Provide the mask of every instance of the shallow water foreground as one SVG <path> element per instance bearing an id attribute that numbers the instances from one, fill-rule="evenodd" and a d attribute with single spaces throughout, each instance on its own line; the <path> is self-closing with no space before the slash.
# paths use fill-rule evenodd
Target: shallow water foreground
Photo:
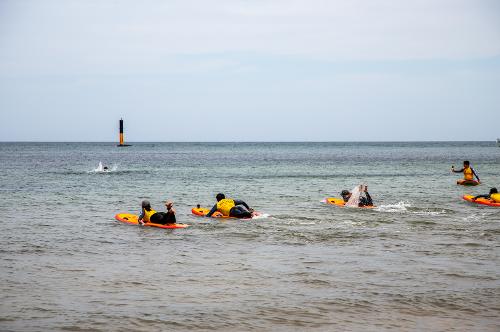
<path id="1" fill-rule="evenodd" d="M 120 149 L 109 143 L 54 143 L 40 144 L 0 143 L 0 331 L 63 331 L 252 330 L 385 331 L 500 331 L 500 209 L 475 206 L 460 199 L 461 195 L 487 192 L 490 186 L 500 187 L 500 149 L 492 143 L 203 143 L 144 143 Z M 125 225 L 113 220 L 117 212 L 136 212 L 142 199 L 149 199 L 158 210 L 166 197 L 175 200 L 179 222 L 191 224 L 189 229 L 165 230 Z M 216 192 L 242 199 L 271 217 L 244 222 L 211 220 L 190 215 L 191 206 L 213 204 Z M 378 207 L 372 211 L 328 206 L 321 201 L 359 183 L 366 183 Z M 458 166 L 463 159 L 470 159 L 484 184 L 469 188 L 455 186 L 456 175 L 448 173 L 452 163 Z M 94 172 L 100 160 L 111 172 Z"/>

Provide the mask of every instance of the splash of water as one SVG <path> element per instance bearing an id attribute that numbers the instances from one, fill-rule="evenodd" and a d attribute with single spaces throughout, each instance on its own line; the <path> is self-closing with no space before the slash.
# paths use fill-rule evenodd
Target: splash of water
<path id="1" fill-rule="evenodd" d="M 357 185 L 359 186 L 354 187 L 351 193 L 351 196 L 344 206 L 348 207 L 358 207 L 359 205 L 361 193 L 361 185 Z"/>
<path id="2" fill-rule="evenodd" d="M 100 160 L 98 166 L 95 170 L 95 172 L 103 172 L 104 170 L 103 165 L 101 161 Z"/>
<path id="3" fill-rule="evenodd" d="M 117 171 L 118 168 L 117 165 L 113 165 L 112 167 L 105 169 L 101 161 L 99 161 L 99 163 L 96 169 L 93 170 L 93 172 L 99 173 L 108 172 L 112 172 Z"/>

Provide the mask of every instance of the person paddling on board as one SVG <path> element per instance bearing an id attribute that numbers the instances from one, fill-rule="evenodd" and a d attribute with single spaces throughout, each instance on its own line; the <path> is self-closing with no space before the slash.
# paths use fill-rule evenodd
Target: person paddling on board
<path id="1" fill-rule="evenodd" d="M 371 197 L 367 190 L 367 186 L 365 185 L 361 185 L 357 188 L 359 188 L 359 201 L 358 206 L 360 207 L 369 206 L 373 206 L 373 202 Z M 347 190 L 342 190 L 341 195 L 343 199 L 346 204 L 348 203 L 352 196 L 352 193 Z M 362 196 L 362 193 L 364 193 L 365 197 Z"/>
<path id="2" fill-rule="evenodd" d="M 225 216 L 228 216 L 238 218 L 252 218 L 252 214 L 254 210 L 249 207 L 244 201 L 234 199 L 226 198 L 224 194 L 220 193 L 216 195 L 217 202 L 206 216 L 211 217 L 217 210 Z"/>
<path id="3" fill-rule="evenodd" d="M 463 162 L 463 168 L 459 170 L 455 170 L 454 166 L 452 164 L 451 171 L 454 173 L 463 173 L 464 175 L 464 179 L 458 180 L 457 183 L 458 184 L 462 185 L 467 184 L 475 184 L 474 177 L 474 175 L 477 179 L 477 182 L 480 183 L 480 180 L 476 173 L 472 167 L 470 167 L 470 163 L 468 160 L 464 161 Z"/>
<path id="4" fill-rule="evenodd" d="M 477 200 L 479 198 L 483 198 L 488 199 L 496 203 L 500 203 L 500 192 L 499 194 L 497 188 L 491 188 L 488 195 L 479 195 L 472 198 L 473 201 Z"/>
<path id="5" fill-rule="evenodd" d="M 172 224 L 176 223 L 175 210 L 173 207 L 173 201 L 166 201 L 165 205 L 167 212 L 157 212 L 151 208 L 150 202 L 146 200 L 142 201 L 142 206 L 141 213 L 138 220 L 139 224 L 143 225 L 144 223 L 167 224 Z"/>

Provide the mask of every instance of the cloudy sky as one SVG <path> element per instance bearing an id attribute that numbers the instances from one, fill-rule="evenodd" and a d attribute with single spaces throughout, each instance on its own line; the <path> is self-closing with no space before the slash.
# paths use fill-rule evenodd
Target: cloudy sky
<path id="1" fill-rule="evenodd" d="M 130 141 L 360 141 L 415 140 L 493 140 L 500 136 L 500 1 L 492 0 L 364 0 L 213 0 L 147 0 L 143 1 L 71 0 L 0 0 L 0 141 L 116 141 L 119 117 L 125 118 L 126 138 Z"/>

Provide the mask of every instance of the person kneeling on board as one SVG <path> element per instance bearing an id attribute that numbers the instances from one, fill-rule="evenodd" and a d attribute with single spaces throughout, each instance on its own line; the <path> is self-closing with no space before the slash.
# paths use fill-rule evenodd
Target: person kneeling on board
<path id="1" fill-rule="evenodd" d="M 367 190 L 367 186 L 365 185 L 361 185 L 356 187 L 353 191 L 358 190 L 355 194 L 359 197 L 359 201 L 358 206 L 360 207 L 369 206 L 373 206 L 373 202 L 371 197 Z M 351 198 L 353 194 L 347 190 L 342 190 L 341 195 L 344 201 L 347 204 Z M 365 197 L 362 196 L 362 193 L 364 193 Z"/>
<path id="2" fill-rule="evenodd" d="M 244 202 L 245 201 L 226 198 L 224 194 L 220 193 L 216 195 L 217 202 L 206 216 L 211 217 L 217 210 L 225 216 L 228 216 L 238 218 L 251 218 L 253 210 Z"/>
<path id="3" fill-rule="evenodd" d="M 463 173 L 464 175 L 464 179 L 459 180 L 458 179 L 457 184 L 472 184 L 476 181 L 474 181 L 474 175 L 477 179 L 478 184 L 481 181 L 472 167 L 470 167 L 470 163 L 468 160 L 464 161 L 463 161 L 463 168 L 459 170 L 455 170 L 454 166 L 452 164 L 451 171 L 454 173 Z"/>
<path id="4" fill-rule="evenodd" d="M 175 210 L 173 207 L 173 201 L 166 201 L 165 205 L 167 212 L 157 212 L 151 208 L 150 202 L 146 200 L 142 201 L 142 206 L 141 213 L 138 220 L 139 224 L 143 225 L 144 223 L 167 224 L 172 224 L 176 223 Z"/>
<path id="5" fill-rule="evenodd" d="M 491 200 L 496 203 L 500 203 L 500 192 L 499 194 L 497 188 L 491 188 L 488 195 L 479 195 L 472 198 L 473 201 L 477 200 L 479 198 L 483 198 Z"/>

